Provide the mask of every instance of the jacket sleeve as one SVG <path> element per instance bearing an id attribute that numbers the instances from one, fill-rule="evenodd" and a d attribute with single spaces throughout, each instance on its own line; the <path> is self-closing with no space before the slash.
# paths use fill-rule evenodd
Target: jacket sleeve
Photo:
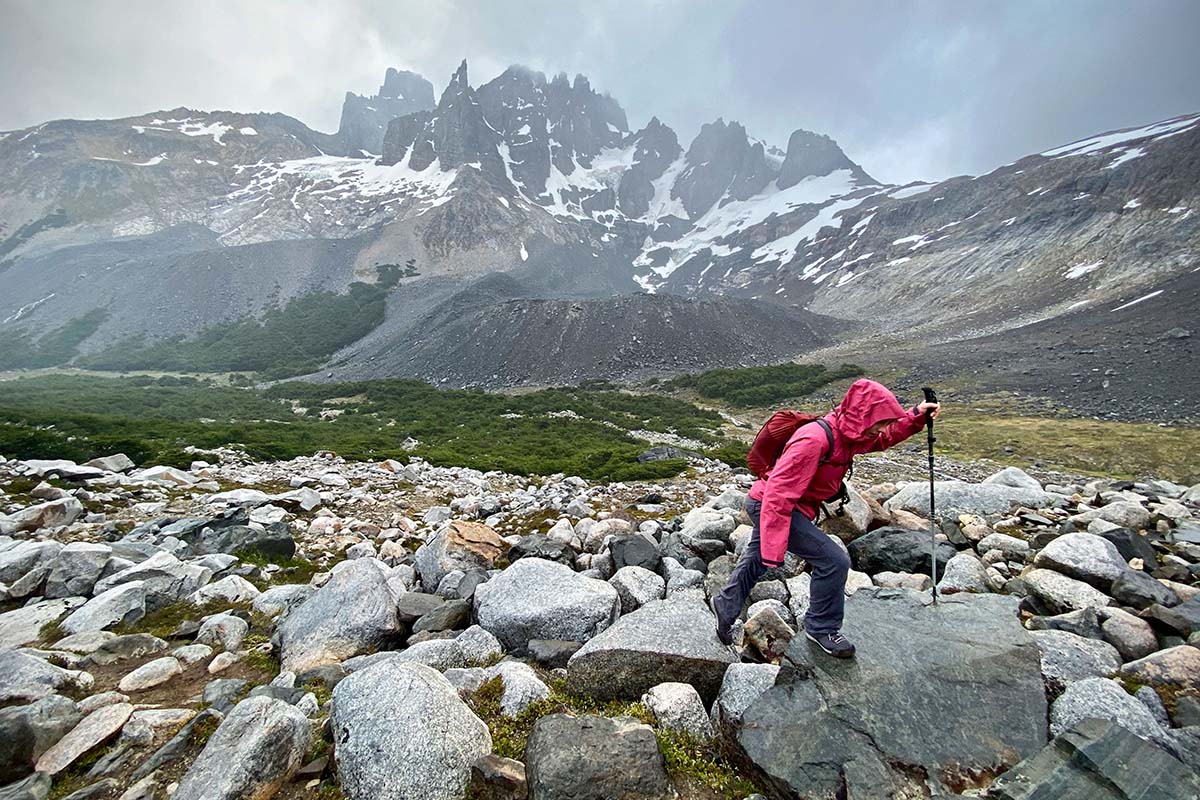
<path id="1" fill-rule="evenodd" d="M 875 452 L 887 449 L 917 433 L 925 427 L 925 415 L 914 407 L 908 411 L 907 415 L 896 420 L 877 435 L 874 439 L 867 442 L 865 448 L 860 452 Z"/>
<path id="2" fill-rule="evenodd" d="M 813 478 L 827 442 L 824 432 L 820 430 L 820 441 L 811 435 L 805 435 L 788 445 L 769 474 L 764 491 L 760 516 L 760 558 L 767 567 L 777 567 L 782 565 L 789 541 L 792 512 Z"/>

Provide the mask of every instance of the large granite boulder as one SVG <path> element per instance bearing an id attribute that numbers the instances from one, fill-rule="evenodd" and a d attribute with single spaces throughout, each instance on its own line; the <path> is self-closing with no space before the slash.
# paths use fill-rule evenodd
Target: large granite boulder
<path id="1" fill-rule="evenodd" d="M 497 559 L 508 552 L 510 545 L 486 524 L 456 520 L 448 522 L 416 550 L 415 561 L 424 588 L 428 592 L 434 592 L 445 575 L 455 570 L 460 570 L 466 573 L 487 571 L 493 568 Z"/>
<path id="2" fill-rule="evenodd" d="M 995 800 L 1173 800 L 1200 796 L 1200 779 L 1197 774 L 1167 752 L 1108 719 L 1087 718 L 1055 738 L 1049 745 L 1022 761 L 996 781 L 987 796 Z"/>
<path id="3" fill-rule="evenodd" d="M 280 648 L 282 670 L 299 672 L 391 646 L 396 643 L 401 630 L 394 600 L 382 573 L 371 559 L 358 559 L 346 563 L 346 567 L 336 572 L 324 586 L 300 606 L 287 615 L 276 631 L 275 637 Z"/>
<path id="4" fill-rule="evenodd" d="M 1102 608 L 1111 604 L 1111 598 L 1089 584 L 1049 569 L 1035 568 L 1023 573 L 1021 576 L 1031 595 L 1040 602 L 1053 614 L 1066 613 L 1087 608 Z"/>
<path id="5" fill-rule="evenodd" d="M 335 756 L 342 789 L 348 800 L 460 800 L 469 781 L 472 762 L 491 751 L 492 741 L 487 727 L 462 701 L 452 684 L 438 672 L 424 665 L 387 659 L 348 676 L 339 682 L 333 692 L 331 723 L 336 744 Z"/>
<path id="6" fill-rule="evenodd" d="M 900 589 L 864 589 L 847 599 L 844 632 L 857 646 L 857 657 L 846 661 L 829 657 L 801 636 L 792 641 L 777 682 L 744 710 L 735 738 L 745 758 L 781 796 L 813 798 L 927 796 L 926 776 L 944 792 L 959 792 L 1037 752 L 1047 741 L 1046 707 L 1038 647 L 1019 622 L 1015 597 L 957 594 L 930 606 L 916 591 Z"/>
<path id="7" fill-rule="evenodd" d="M 2 650 L 0 655 L 0 704 L 6 705 L 13 701 L 34 701 L 59 691 L 65 692 L 83 689 L 90 689 L 94 682 L 93 676 L 87 672 L 63 669 L 24 652 L 16 650 Z"/>
<path id="8" fill-rule="evenodd" d="M 934 485 L 936 506 L 940 512 L 952 512 L 983 515 L 995 513 L 1007 513 L 1014 504 L 1039 509 L 1047 504 L 1049 498 L 1043 490 L 1026 487 L 1009 486 L 999 483 L 972 484 L 961 481 L 935 481 Z M 884 508 L 889 511 L 903 510 L 929 517 L 929 485 L 925 482 L 910 482 L 884 503 Z"/>
<path id="9" fill-rule="evenodd" d="M 479 624 L 498 638 L 507 651 L 520 654 L 526 651 L 530 639 L 552 639 L 587 641 L 613 623 L 620 614 L 620 601 L 616 589 L 605 581 L 583 576 L 564 565 L 530 556 L 515 562 L 499 575 L 478 587 L 474 597 L 476 616 Z"/>
<path id="10" fill-rule="evenodd" d="M 97 595 L 75 610 L 61 622 L 61 628 L 69 634 L 77 634 L 90 631 L 98 631 L 117 625 L 134 623 L 146 615 L 147 595 L 142 581 L 133 581 L 115 586 Z"/>
<path id="11" fill-rule="evenodd" d="M 111 557 L 112 548 L 105 544 L 85 542 L 71 542 L 58 552 L 45 585 L 44 596 L 48 598 L 60 598 L 91 595 L 94 586 Z"/>
<path id="12" fill-rule="evenodd" d="M 950 559 L 956 555 L 956 548 L 948 542 L 937 542 L 935 547 L 929 532 L 915 531 L 894 527 L 883 527 L 849 542 L 848 550 L 856 569 L 868 574 L 883 572 L 929 573 L 931 564 L 931 553 L 936 553 L 938 575 L 943 574 Z"/>
<path id="13" fill-rule="evenodd" d="M 185 563 L 170 552 L 159 551 L 143 561 L 97 581 L 92 591 L 98 595 L 122 584 L 139 581 L 146 595 L 146 611 L 153 611 L 184 599 L 209 582 L 212 576 L 212 570 L 197 564 Z"/>
<path id="14" fill-rule="evenodd" d="M 265 798 L 273 796 L 300 766 L 311 737 L 310 723 L 302 712 L 286 701 L 259 694 L 240 701 L 222 721 L 181 781 L 172 798 L 176 800 L 237 800 L 250 797 Z"/>
<path id="15" fill-rule="evenodd" d="M 1043 548 L 1034 559 L 1034 566 L 1053 569 L 1106 590 L 1111 586 L 1114 581 L 1130 568 L 1116 546 L 1103 537 L 1088 532 L 1076 532 L 1059 536 Z"/>
<path id="16" fill-rule="evenodd" d="M 538 719 L 526 745 L 526 776 L 530 800 L 609 800 L 616 797 L 625 800 L 667 800 L 676 796 L 670 783 L 654 732 L 649 726 L 626 717 L 610 718 L 595 716 L 574 717 L 561 714 L 554 714 Z"/>
<path id="17" fill-rule="evenodd" d="M 77 725 L 83 716 L 75 702 L 61 695 L 53 694 L 29 704 L 0 709 L 0 786 L 19 779 L 32 772 L 41 755 Z"/>
<path id="18" fill-rule="evenodd" d="M 622 617 L 612 626 L 588 641 L 568 661 L 567 685 L 571 691 L 600 699 L 638 699 L 652 687 L 665 681 L 690 683 L 708 703 L 718 694 L 726 667 L 735 660 L 732 654 L 716 637 L 714 617 L 703 604 L 684 597 L 653 601 Z"/>

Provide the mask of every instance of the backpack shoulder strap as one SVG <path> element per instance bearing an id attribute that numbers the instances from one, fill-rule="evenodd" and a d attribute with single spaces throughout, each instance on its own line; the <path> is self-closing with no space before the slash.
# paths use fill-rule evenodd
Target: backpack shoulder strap
<path id="1" fill-rule="evenodd" d="M 832 455 L 834 448 L 834 438 L 831 427 L 825 419 L 821 418 L 816 421 L 825 431 L 828 442 L 828 449 L 818 463 L 826 463 Z"/>

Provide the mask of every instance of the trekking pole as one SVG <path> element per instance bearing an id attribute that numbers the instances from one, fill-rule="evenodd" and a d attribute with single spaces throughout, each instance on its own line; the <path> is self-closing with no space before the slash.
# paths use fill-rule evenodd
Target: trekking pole
<path id="1" fill-rule="evenodd" d="M 936 521 L 934 486 L 934 444 L 936 440 L 934 436 L 932 410 L 927 409 L 925 413 L 927 429 L 928 455 L 930 490 L 929 502 L 930 506 L 932 602 L 936 605 L 937 601 L 936 535 L 935 519 Z M 925 402 L 938 403 L 934 390 L 929 387 L 922 387 Z"/>

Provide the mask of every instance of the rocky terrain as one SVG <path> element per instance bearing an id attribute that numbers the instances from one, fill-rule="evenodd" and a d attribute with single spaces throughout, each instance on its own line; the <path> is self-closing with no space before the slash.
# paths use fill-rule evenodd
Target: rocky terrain
<path id="1" fill-rule="evenodd" d="M 853 662 L 830 660 L 795 633 L 808 604 L 810 578 L 805 563 L 792 559 L 758 583 L 728 649 L 718 643 L 707 600 L 723 583 L 751 533 L 742 507 L 750 476 L 719 462 L 696 460 L 683 476 L 659 482 L 594 484 L 566 475 L 537 478 L 430 465 L 422 461 L 347 462 L 331 452 L 268 464 L 225 450 L 196 453 L 191 469 L 139 468 L 120 454 L 86 463 L 0 460 L 0 798 L 608 798 L 812 797 L 1185 798 L 1200 794 L 1200 485 L 1087 479 L 939 460 L 935 546 L 920 458 L 904 452 L 862 459 L 846 514 L 824 524 L 852 557 L 845 632 L 860 648 Z M 939 569 L 935 604 L 928 572 L 932 552 Z"/>
<path id="2" fill-rule="evenodd" d="M 1198 373 L 1179 344 L 1192 335 L 1200 173 L 1200 116 L 1190 114 L 1058 146 L 981 175 L 903 186 L 881 185 L 826 136 L 798 129 L 783 148 L 758 140 L 735 121 L 714 120 L 687 143 L 658 119 L 633 125 L 616 99 L 595 90 L 585 76 L 546 75 L 517 65 L 474 87 L 464 61 L 437 98 L 423 77 L 390 69 L 375 96 L 346 95 L 338 133 L 320 133 L 285 115 L 173 109 L 121 120 L 59 121 L 0 134 L 0 329 L 43 336 L 101 309 L 107 314 L 78 344 L 79 355 L 99 353 L 130 336 L 193 335 L 214 324 L 255 317 L 296 297 L 378 279 L 384 265 L 411 265 L 389 300 L 387 317 L 372 340 L 356 342 L 329 359 L 343 377 L 413 376 L 465 385 L 510 385 L 531 380 L 569 382 L 584 366 L 557 358 L 507 371 L 503 353 L 535 345 L 547 351 L 575 335 L 574 303 L 584 304 L 599 330 L 624 328 L 631 294 L 718 296 L 836 318 L 827 328 L 841 346 L 913 370 L 930 361 L 985 378 L 990 387 L 1031 389 L 1083 413 L 1134 411 L 1138 387 L 1152 381 L 1159 387 L 1142 419 L 1195 420 Z M 518 280 L 524 293 L 478 311 L 482 328 L 513 315 L 549 319 L 536 330 L 502 325 L 483 348 L 440 334 L 428 311 L 496 272 Z M 630 337 L 592 336 L 588 357 L 636 372 L 676 372 L 690 360 L 672 359 L 671 339 L 653 340 L 635 323 Z M 730 341 L 747 335 L 739 315 L 715 313 L 684 335 L 724 364 L 751 359 Z M 1086 339 L 1104 378 L 1059 362 L 1074 338 Z M 815 343 L 802 337 L 774 343 L 770 357 L 807 356 Z M 677 302 L 639 299 L 636 303 L 668 328 Z M 421 356 L 393 357 L 417 339 L 427 343 Z M 1058 350 L 1043 359 L 1047 338 Z"/>

